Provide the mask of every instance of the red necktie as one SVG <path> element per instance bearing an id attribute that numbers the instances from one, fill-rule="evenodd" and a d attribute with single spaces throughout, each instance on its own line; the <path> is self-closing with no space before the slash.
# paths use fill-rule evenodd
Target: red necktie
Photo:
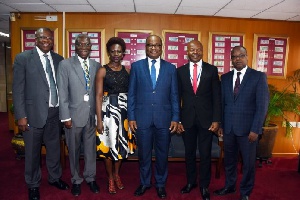
<path id="1" fill-rule="evenodd" d="M 195 62 L 193 72 L 193 90 L 196 95 L 197 87 L 197 74 L 198 76 L 197 71 L 197 65 Z"/>

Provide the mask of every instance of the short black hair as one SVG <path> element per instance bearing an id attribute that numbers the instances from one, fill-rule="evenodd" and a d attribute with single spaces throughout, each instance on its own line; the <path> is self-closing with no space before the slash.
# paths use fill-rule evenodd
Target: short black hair
<path id="1" fill-rule="evenodd" d="M 126 47 L 125 41 L 121 38 L 119 37 L 111 37 L 106 44 L 106 48 L 107 52 L 109 52 L 112 45 L 117 44 L 119 44 L 122 48 L 122 52 L 125 53 Z"/>
<path id="2" fill-rule="evenodd" d="M 247 54 L 247 49 L 243 46 L 236 46 L 232 48 L 231 55 L 233 53 L 234 49 L 242 49 L 240 48 L 244 49 L 246 54 Z"/>

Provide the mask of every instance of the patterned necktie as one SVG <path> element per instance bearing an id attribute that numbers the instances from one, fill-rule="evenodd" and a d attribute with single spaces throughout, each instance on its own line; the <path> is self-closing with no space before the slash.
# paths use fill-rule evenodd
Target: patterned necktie
<path id="1" fill-rule="evenodd" d="M 240 78 L 241 72 L 237 72 L 237 77 L 235 83 L 234 89 L 233 94 L 234 92 L 234 96 L 235 98 L 239 90 L 240 84 Z"/>
<path id="2" fill-rule="evenodd" d="M 151 63 L 152 61 L 151 70 L 151 77 L 153 85 L 153 90 L 155 88 L 156 82 L 156 70 L 155 66 L 156 60 L 152 60 Z"/>
<path id="3" fill-rule="evenodd" d="M 86 86 L 88 90 L 90 87 L 90 80 L 89 69 L 87 63 L 87 61 L 85 60 L 83 61 L 84 67 L 84 73 L 86 81 Z"/>
<path id="4" fill-rule="evenodd" d="M 47 54 L 42 55 L 45 57 L 46 65 L 46 71 L 48 75 L 50 84 L 50 91 L 51 91 L 50 95 L 51 95 L 50 99 L 50 103 L 54 106 L 56 106 L 58 102 L 58 98 L 56 86 L 53 75 L 52 68 L 50 62 L 50 61 Z"/>
<path id="5" fill-rule="evenodd" d="M 195 62 L 193 72 L 193 90 L 196 95 L 197 89 L 198 86 L 197 85 L 197 74 L 198 76 L 197 71 L 197 65 Z"/>

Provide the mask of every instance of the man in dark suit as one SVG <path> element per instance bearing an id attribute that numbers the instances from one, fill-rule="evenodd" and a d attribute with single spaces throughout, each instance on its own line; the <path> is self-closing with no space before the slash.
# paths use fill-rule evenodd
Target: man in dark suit
<path id="1" fill-rule="evenodd" d="M 155 35 L 151 35 L 146 40 L 146 52 L 147 58 L 143 59 L 132 64 L 131 68 L 128 98 L 128 114 L 129 124 L 132 131 L 136 132 L 138 149 L 138 153 L 140 168 L 140 185 L 135 192 L 135 196 L 139 196 L 143 195 L 145 191 L 151 187 L 151 171 L 152 147 L 154 147 L 156 158 L 155 169 L 155 175 L 157 194 L 160 198 L 166 198 L 166 194 L 165 187 L 168 171 L 167 167 L 170 138 L 170 133 L 176 131 L 179 117 L 178 88 L 176 70 L 175 66 L 161 59 L 162 49 L 162 43 L 161 38 Z"/>
<path id="2" fill-rule="evenodd" d="M 189 63 L 177 69 L 179 95 L 181 102 L 181 111 L 180 115 L 181 119 L 181 124 L 179 124 L 177 132 L 182 133 L 183 139 L 185 146 L 186 173 L 187 179 L 187 184 L 182 188 L 181 193 L 188 193 L 197 186 L 196 156 L 197 144 L 199 149 L 200 159 L 200 167 L 199 171 L 200 179 L 200 191 L 203 199 L 208 200 L 210 196 L 208 188 L 211 177 L 211 155 L 212 139 L 214 132 L 218 130 L 221 119 L 221 103 L 220 82 L 217 68 L 207 63 L 202 60 L 203 54 L 203 46 L 199 41 L 193 40 L 187 44 L 187 54 L 189 59 Z"/>
<path id="3" fill-rule="evenodd" d="M 100 66 L 100 64 L 94 60 L 89 58 L 92 44 L 91 45 L 90 38 L 85 34 L 79 34 L 75 40 L 75 47 L 76 55 L 61 62 L 60 63 L 58 71 L 58 86 L 60 98 L 60 118 L 65 127 L 66 141 L 68 148 L 70 164 L 72 188 L 71 193 L 75 196 L 81 195 L 81 184 L 84 178 L 88 184 L 93 193 L 99 193 L 99 188 L 95 180 L 96 172 L 96 150 L 95 103 L 95 84 L 94 84 L 96 72 Z M 82 179 L 80 172 L 79 159 L 81 151 L 80 148 L 82 142 L 83 146 L 85 166 Z"/>
<path id="4" fill-rule="evenodd" d="M 245 48 L 241 46 L 235 46 L 231 52 L 231 59 L 234 70 L 221 76 L 222 100 L 222 106 L 223 112 L 222 127 L 219 131 L 220 136 L 224 134 L 224 154 L 225 172 L 226 178 L 225 183 L 225 187 L 214 192 L 217 195 L 225 195 L 236 191 L 238 155 L 240 150 L 243 162 L 243 177 L 240 184 L 240 188 L 241 200 L 248 200 L 254 185 L 255 173 L 256 151 L 258 135 L 262 133 L 262 128 L 268 107 L 269 99 L 269 95 L 267 81 L 265 74 L 252 69 L 247 66 L 247 52 Z"/>
<path id="5" fill-rule="evenodd" d="M 48 180 L 49 184 L 63 190 L 68 189 L 68 185 L 60 179 L 62 173 L 62 169 L 60 163 L 60 135 L 61 125 L 59 119 L 59 114 L 56 83 L 56 74 L 59 62 L 64 58 L 50 50 L 53 48 L 53 36 L 52 31 L 48 28 L 40 28 L 36 31 L 35 38 L 36 47 L 32 49 L 21 53 L 16 56 L 13 67 L 14 71 L 13 88 L 13 101 L 15 117 L 18 121 L 19 130 L 23 132 L 25 147 L 25 180 L 28 187 L 29 195 L 29 199 L 35 200 L 40 198 L 39 188 L 41 180 L 40 157 L 42 141 L 44 142 L 47 150 L 46 161 L 47 168 L 49 175 Z"/>

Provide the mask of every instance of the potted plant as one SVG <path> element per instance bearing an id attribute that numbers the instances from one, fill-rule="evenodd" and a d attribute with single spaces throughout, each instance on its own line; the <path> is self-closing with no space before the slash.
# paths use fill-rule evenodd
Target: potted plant
<path id="1" fill-rule="evenodd" d="M 298 115 L 300 115 L 300 96 L 298 92 L 297 94 L 297 86 L 300 82 L 300 70 L 296 70 L 293 75 L 294 76 L 290 76 L 286 79 L 288 80 L 288 85 L 284 88 L 282 90 L 278 90 L 274 85 L 269 84 L 270 100 L 267 113 L 266 119 L 263 127 L 267 127 L 272 126 L 272 121 L 276 117 L 281 117 L 283 120 L 283 124 L 285 124 L 286 128 L 286 135 L 287 137 L 291 137 L 292 133 L 292 127 L 293 127 L 290 122 L 289 118 L 291 114 Z"/>
<path id="2" fill-rule="evenodd" d="M 274 119 L 278 118 L 278 117 L 282 119 L 284 124 L 286 128 L 286 137 L 292 137 L 292 130 L 293 126 L 290 122 L 291 115 L 300 115 L 300 96 L 297 92 L 297 86 L 300 82 L 300 70 L 296 70 L 293 75 L 287 78 L 288 82 L 287 86 L 281 90 L 277 89 L 274 85 L 269 84 L 270 100 L 266 117 L 264 124 L 262 137 L 259 141 L 259 144 L 257 150 L 257 156 L 260 160 L 260 166 L 262 166 L 262 161 L 266 161 L 268 163 L 272 163 L 269 159 L 272 155 L 273 148 L 275 143 L 275 139 L 278 131 L 278 126 L 274 123 Z"/>

